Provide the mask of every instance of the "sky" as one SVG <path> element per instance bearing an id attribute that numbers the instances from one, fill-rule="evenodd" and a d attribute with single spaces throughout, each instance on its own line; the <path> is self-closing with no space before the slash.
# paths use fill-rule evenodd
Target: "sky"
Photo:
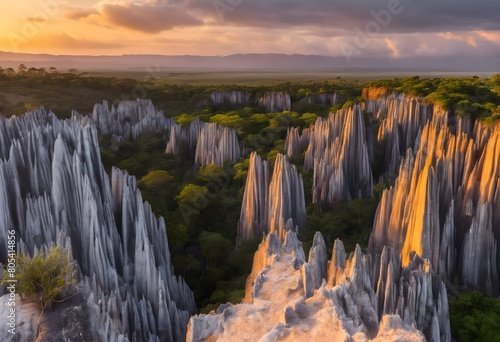
<path id="1" fill-rule="evenodd" d="M 500 0 L 257 0 L 73 0 L 17 0 L 2 2 L 0 16 L 0 51 L 81 55 L 159 54 L 170 55 L 227 55 L 241 53 L 277 53 L 355 57 L 362 56 L 404 58 L 462 56 L 500 56 Z"/>

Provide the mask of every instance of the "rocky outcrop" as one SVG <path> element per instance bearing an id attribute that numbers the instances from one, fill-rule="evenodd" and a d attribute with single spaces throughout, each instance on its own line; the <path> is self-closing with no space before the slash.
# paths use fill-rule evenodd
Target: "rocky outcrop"
<path id="1" fill-rule="evenodd" d="M 385 151 L 384 167 L 386 180 L 390 182 L 391 180 L 395 179 L 402 157 L 408 148 L 415 148 L 415 144 L 419 133 L 427 122 L 433 118 L 433 105 L 424 103 L 422 98 L 414 97 L 408 97 L 403 94 L 394 93 L 388 96 L 380 98 L 377 102 L 375 108 L 369 109 L 373 106 L 367 105 L 369 111 L 373 109 L 376 117 L 380 122 L 377 139 Z M 436 114 L 442 118 L 447 116 L 445 111 L 437 110 Z"/>
<path id="2" fill-rule="evenodd" d="M 213 123 L 205 123 L 202 128 L 199 136 L 197 140 L 195 155 L 195 164 L 199 165 L 214 164 L 221 166 L 223 166 L 225 161 L 237 162 L 241 157 L 239 143 L 235 128 L 226 127 Z"/>
<path id="3" fill-rule="evenodd" d="M 235 128 L 225 127 L 215 123 L 206 123 L 197 118 L 187 125 L 181 125 L 173 124 L 165 151 L 166 154 L 172 154 L 181 158 L 193 159 L 198 166 L 202 166 L 208 164 L 215 164 L 223 167 L 225 161 L 237 162 L 241 157 L 241 150 Z"/>
<path id="4" fill-rule="evenodd" d="M 269 200 L 268 227 L 270 232 L 276 232 L 282 239 L 286 231 L 292 229 L 296 232 L 301 231 L 305 229 L 306 217 L 304 190 L 302 175 L 298 173 L 295 165 L 291 164 L 285 155 L 278 154 L 275 163 L 273 173 L 269 187 Z"/>
<path id="5" fill-rule="evenodd" d="M 266 112 L 277 112 L 290 111 L 292 108 L 290 95 L 285 92 L 266 92 L 262 97 L 258 99 L 258 104 L 265 108 Z"/>
<path id="6" fill-rule="evenodd" d="M 240 91 L 217 91 L 210 94 L 210 100 L 212 104 L 216 104 L 218 105 L 227 103 L 235 105 L 236 104 L 243 104 L 249 102 L 251 98 L 251 93 Z"/>
<path id="7" fill-rule="evenodd" d="M 249 169 L 246 181 L 240 218 L 238 225 L 238 243 L 244 240 L 262 236 L 263 233 L 276 232 L 282 239 L 287 230 L 299 231 L 305 229 L 306 216 L 303 181 L 295 166 L 291 164 L 286 156 L 278 154 L 275 163 L 272 177 L 269 178 L 268 162 L 261 159 L 254 151 L 250 157 Z"/>
<path id="8" fill-rule="evenodd" d="M 500 209 L 499 193 L 500 163 L 500 130 L 499 126 L 487 127 L 477 124 L 471 129 L 470 124 L 458 118 L 453 127 L 449 127 L 448 113 L 436 107 L 433 111 L 432 120 L 416 133 L 415 150 L 409 149 L 399 168 L 399 175 L 394 186 L 384 192 L 376 214 L 373 231 L 370 238 L 369 249 L 377 253 L 386 245 L 402 251 L 403 265 L 409 265 L 413 250 L 431 262 L 433 268 L 447 280 L 458 265 L 459 284 L 471 289 L 480 290 L 492 296 L 499 296 L 499 275 L 497 243 L 500 233 L 495 224 L 500 217 L 496 214 Z M 469 136 L 464 131 L 473 132 Z"/>
<path id="9" fill-rule="evenodd" d="M 252 272 L 247 281 L 245 303 L 234 305 L 223 305 L 209 315 L 192 316 L 188 328 L 187 341 L 215 340 L 222 341 L 232 341 L 236 335 L 242 340 L 281 341 L 315 340 L 390 341 L 404 340 L 419 341 L 451 341 L 448 318 L 446 288 L 438 278 L 433 277 L 430 264 L 415 255 L 409 266 L 401 268 L 400 254 L 389 248 L 384 249 L 381 255 L 363 255 L 359 246 L 347 257 L 341 241 L 336 242 L 328 269 L 323 238 L 317 233 L 306 264 L 301 244 L 293 232 L 288 231 L 283 242 L 272 232 L 264 239 L 255 255 Z"/>
<path id="10" fill-rule="evenodd" d="M 9 304 L 9 295 L 5 295 L 0 297 L 0 314 L 2 318 L 2 329 L 0 329 L 0 340 L 4 342 L 31 341 L 36 341 L 37 337 L 38 320 L 42 310 L 34 303 L 27 301 L 22 301 L 19 295 L 16 296 L 15 301 L 15 306 Z M 15 310 L 13 314 L 11 313 L 10 308 Z M 9 318 L 10 314 L 13 318 Z"/>
<path id="11" fill-rule="evenodd" d="M 309 144 L 311 131 L 311 127 L 303 129 L 301 133 L 299 127 L 292 127 L 288 129 L 284 147 L 286 153 L 288 157 L 293 158 L 300 156 L 307 148 Z"/>
<path id="12" fill-rule="evenodd" d="M 105 329 L 98 333 L 106 340 L 117 340 L 124 339 L 176 341 L 185 336 L 185 327 L 190 315 L 196 311 L 192 293 L 183 280 L 175 276 L 169 251 L 164 220 L 154 215 L 149 204 L 143 202 L 134 177 L 115 168 L 112 171 L 111 184 L 101 162 L 96 129 L 89 118 L 75 117 L 61 122 L 53 114 L 41 109 L 27 114 L 23 117 L 0 120 L 0 226 L 15 230 L 18 251 L 30 254 L 44 246 L 57 245 L 69 249 L 79 270 L 79 285 L 89 290 L 89 297 L 98 308 L 99 315 L 82 318 L 101 322 Z M 0 261 L 5 263 L 7 247 L 7 230 L 0 230 Z"/>
<path id="13" fill-rule="evenodd" d="M 238 245 L 241 241 L 251 239 L 262 236 L 268 232 L 268 225 L 269 188 L 270 176 L 268 162 L 263 160 L 255 151 L 250 154 L 249 166 L 242 203 L 240 218 L 238 223 L 237 240 Z"/>
<path id="14" fill-rule="evenodd" d="M 318 118 L 308 135 L 309 144 L 305 156 L 304 169 L 313 169 L 313 202 L 321 206 L 338 201 L 349 201 L 354 198 L 366 198 L 372 196 L 373 182 L 369 154 L 369 149 L 366 139 L 366 131 L 363 114 L 358 104 L 349 109 L 342 109 L 335 113 L 331 113 L 327 119 Z M 288 150 L 294 154 L 302 142 L 293 136 L 289 139 Z"/>
<path id="15" fill-rule="evenodd" d="M 165 151 L 166 154 L 171 154 L 177 156 L 181 158 L 185 158 L 194 159 L 198 138 L 200 134 L 202 129 L 206 123 L 201 121 L 197 117 L 193 121 L 188 124 L 184 125 L 180 125 L 176 124 L 172 125 Z"/>
<path id="16" fill-rule="evenodd" d="M 310 104 L 314 104 L 325 105 L 334 106 L 340 102 L 340 94 L 338 93 L 321 93 L 319 94 L 307 96 L 300 100 L 300 102 L 308 103 Z"/>
<path id="17" fill-rule="evenodd" d="M 134 101 L 120 101 L 117 106 L 109 105 L 106 100 L 101 104 L 95 104 L 91 117 L 95 124 L 102 134 L 107 135 L 114 135 L 119 136 L 127 140 L 135 140 L 146 132 L 152 133 L 163 132 L 167 133 L 174 122 L 173 119 L 165 117 L 162 111 L 158 111 L 154 106 L 151 100 L 146 100 L 138 99 Z"/>

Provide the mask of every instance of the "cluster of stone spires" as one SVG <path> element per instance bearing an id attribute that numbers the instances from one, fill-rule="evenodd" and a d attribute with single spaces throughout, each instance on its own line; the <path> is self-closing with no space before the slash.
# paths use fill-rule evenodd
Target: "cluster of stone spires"
<path id="1" fill-rule="evenodd" d="M 264 108 L 266 112 L 279 112 L 292 110 L 292 101 L 289 93 L 285 92 L 270 91 L 263 94 L 257 101 L 253 100 L 253 101 Z M 201 105 L 205 105 L 216 104 L 216 105 L 227 104 L 235 105 L 248 103 L 252 102 L 252 95 L 251 93 L 243 91 L 235 91 L 215 91 L 210 94 L 210 99 L 202 102 Z M 339 93 L 320 93 L 319 94 L 304 96 L 299 102 L 304 103 L 324 105 L 334 106 L 340 102 L 341 97 Z"/>
<path id="2" fill-rule="evenodd" d="M 240 160 L 241 156 L 241 151 L 236 130 L 230 127 L 225 127 L 215 123 L 206 123 L 197 118 L 186 125 L 173 124 L 170 131 L 170 136 L 166 146 L 165 153 L 187 158 L 194 159 L 196 165 L 201 166 L 208 164 L 214 164 L 219 166 L 223 166 L 225 161 L 229 161 L 234 163 Z"/>
<path id="3" fill-rule="evenodd" d="M 138 99 L 134 101 L 121 101 L 114 105 L 110 105 L 106 100 L 101 104 L 95 104 L 91 117 L 101 134 L 116 136 L 126 140 L 135 140 L 146 132 L 154 133 L 161 132 L 168 132 L 174 123 L 174 119 L 165 117 L 162 111 L 155 108 L 151 100 L 142 99 Z"/>
<path id="4" fill-rule="evenodd" d="M 240 219 L 238 225 L 237 244 L 244 240 L 260 237 L 270 231 L 282 237 L 288 229 L 296 232 L 305 230 L 306 217 L 304 191 L 302 176 L 297 171 L 296 167 L 290 163 L 287 156 L 278 154 L 274 164 L 274 168 L 271 178 L 268 161 L 264 161 L 253 151 L 250 156 L 249 168 L 244 192 Z"/>
<path id="5" fill-rule="evenodd" d="M 418 132 L 413 148 L 408 149 L 402 159 L 395 185 L 384 192 L 375 217 L 373 232 L 370 241 L 369 248 L 377 252 L 384 246 L 390 246 L 402 252 L 403 264 L 408 264 L 409 251 L 415 251 L 422 257 L 430 260 L 434 268 L 445 280 L 454 281 L 451 277 L 454 272 L 458 274 L 461 283 L 468 289 L 480 290 L 495 297 L 499 294 L 499 277 L 497 241 L 500 236 L 498 223 L 500 219 L 500 134 L 498 126 L 487 126 L 477 123 L 472 127 L 469 119 L 450 118 L 448 112 L 434 106 L 432 116 Z"/>
<path id="6" fill-rule="evenodd" d="M 110 182 L 101 162 L 96 128 L 88 117 L 74 116 L 70 119 L 61 121 L 53 114 L 41 109 L 26 114 L 22 117 L 0 118 L 0 226 L 15 230 L 18 252 L 25 252 L 30 255 L 45 246 L 57 245 L 69 250 L 79 270 L 79 286 L 87 290 L 95 308 L 93 316 L 84 318 L 94 321 L 94 325 L 100 327 L 96 333 L 104 340 L 178 341 L 184 338 L 188 319 L 196 310 L 192 292 L 181 278 L 175 276 L 171 260 L 164 221 L 154 215 L 149 204 L 143 202 L 134 177 L 114 168 Z M 7 247 L 7 229 L 1 229 L 0 234 L 0 260 L 5 264 Z"/>
<path id="7" fill-rule="evenodd" d="M 449 284 L 457 280 L 451 278 L 454 273 L 458 274 L 458 283 L 470 290 L 479 290 L 497 298 L 499 292 L 499 255 L 497 244 L 500 232 L 496 223 L 500 222 L 500 131 L 499 126 L 488 126 L 472 122 L 470 118 L 452 117 L 449 112 L 436 105 L 425 104 L 421 99 L 395 93 L 375 101 L 368 101 L 364 107 L 375 115 L 381 122 L 378 134 L 378 143 L 385 147 L 385 180 L 395 179 L 395 185 L 384 191 L 377 211 L 369 246 L 370 255 L 375 258 L 384 254 L 389 247 L 393 254 L 398 256 L 398 264 L 405 268 L 412 266 L 418 256 L 426 266 L 429 274 L 438 275 Z M 355 178 L 353 185 L 371 184 L 358 179 L 371 179 L 371 171 L 369 167 L 370 153 L 369 139 L 362 125 L 360 109 L 355 106 L 349 111 L 357 114 L 358 121 L 347 120 L 346 112 L 331 114 L 327 120 L 320 119 L 312 126 L 303 130 L 301 135 L 297 128 L 289 129 L 285 147 L 288 155 L 293 159 L 305 152 L 304 168 L 317 167 L 324 161 L 329 168 L 339 168 L 342 153 L 351 159 L 341 177 L 322 177 L 315 172 L 315 181 L 324 184 L 313 188 L 320 191 L 337 190 L 337 199 L 349 200 L 350 190 L 346 175 Z M 244 200 L 241 219 L 249 218 L 252 210 Z M 436 308 L 438 316 L 446 315 L 446 306 L 441 302 Z M 337 186 L 330 188 L 324 185 L 333 179 L 338 181 Z M 263 181 L 247 180 L 247 187 Z M 324 153 L 331 145 L 336 154 Z M 398 314 L 404 318 L 404 307 L 400 307 Z M 322 196 L 313 196 L 316 202 L 321 203 Z M 258 178 L 260 173 L 254 173 L 249 179 Z M 259 233 L 270 231 L 260 227 Z M 362 190 L 358 189 L 358 196 L 363 197 Z M 337 142 L 330 136 L 337 137 L 342 143 Z M 251 226 L 240 222 L 240 227 Z M 331 198 L 325 196 L 326 202 L 331 202 Z M 345 148 L 346 143 L 354 146 Z"/>
<path id="8" fill-rule="evenodd" d="M 304 170 L 313 169 L 313 203 L 323 206 L 339 201 L 349 202 L 352 198 L 366 198 L 371 197 L 373 184 L 372 172 L 370 164 L 372 157 L 372 139 L 365 126 L 363 114 L 360 106 L 356 104 L 353 108 L 339 110 L 335 113 L 331 113 L 326 119 L 318 118 L 314 124 L 303 130 L 301 135 L 297 128 L 290 128 L 285 143 L 285 149 L 289 157 L 295 158 L 305 151 L 304 164 Z"/>

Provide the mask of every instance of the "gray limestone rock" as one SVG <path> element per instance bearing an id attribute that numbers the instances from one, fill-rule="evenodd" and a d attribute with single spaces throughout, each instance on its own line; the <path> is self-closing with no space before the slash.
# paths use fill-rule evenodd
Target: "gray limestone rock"
<path id="1" fill-rule="evenodd" d="M 267 112 L 277 112 L 290 111 L 292 108 L 290 94 L 283 92 L 266 92 L 262 97 L 258 99 L 258 104 L 264 107 Z"/>
<path id="2" fill-rule="evenodd" d="M 174 123 L 173 119 L 165 117 L 162 111 L 156 110 L 151 100 L 144 100 L 138 99 L 134 101 L 120 101 L 116 106 L 112 105 L 105 101 L 101 104 L 95 104 L 91 118 L 102 134 L 116 135 L 122 137 L 126 140 L 135 140 L 146 132 L 152 133 L 163 132 L 167 133 Z M 79 116 L 75 111 L 72 115 Z"/>
<path id="3" fill-rule="evenodd" d="M 202 122 L 197 118 L 190 123 L 183 126 L 175 124 L 172 125 L 168 142 L 166 146 L 165 153 L 174 155 L 182 159 L 193 159 L 198 166 L 203 166 L 207 164 L 214 164 L 222 167 L 226 161 L 230 161 L 234 163 L 240 160 L 241 156 L 241 150 L 235 128 L 225 127 L 218 124 Z"/>
<path id="4" fill-rule="evenodd" d="M 366 137 L 366 131 L 363 114 L 360 106 L 356 104 L 353 108 L 340 110 L 336 113 L 331 113 L 327 119 L 318 118 L 313 126 L 307 130 L 308 144 L 304 162 L 304 169 L 313 169 L 313 202 L 322 207 L 339 200 L 348 202 L 354 198 L 366 198 L 372 196 L 373 181 L 368 147 Z M 302 142 L 296 131 L 290 130 L 287 139 L 287 153 L 295 157 L 301 149 Z"/>
<path id="5" fill-rule="evenodd" d="M 250 161 L 243 199 L 240 219 L 238 225 L 238 243 L 244 240 L 257 237 L 268 232 L 276 232 L 284 242 L 287 229 L 296 232 L 305 228 L 305 222 L 306 218 L 304 192 L 302 178 L 294 165 L 289 162 L 288 157 L 278 154 L 276 160 L 272 176 L 270 179 L 267 161 L 263 161 L 254 151 L 250 157 Z"/>
<path id="6" fill-rule="evenodd" d="M 0 119 L 0 226 L 15 229 L 18 251 L 32 254 L 45 246 L 57 245 L 69 249 L 80 271 L 79 285 L 87 289 L 98 308 L 92 311 L 79 310 L 89 315 L 99 311 L 97 318 L 104 322 L 106 340 L 129 339 L 176 341 L 185 335 L 187 322 L 196 309 L 192 293 L 183 280 L 174 275 L 164 221 L 154 215 L 149 204 L 143 202 L 134 177 L 114 167 L 110 181 L 101 162 L 96 128 L 88 117 L 73 116 L 70 120 L 59 121 L 53 114 L 41 109 L 18 118 Z M 7 246 L 6 230 L 0 230 L 0 261 L 5 262 Z M 52 331 L 55 326 L 47 315 L 47 331 Z M 79 329 L 75 320 L 71 334 Z M 68 317 L 76 313 L 68 309 Z"/>

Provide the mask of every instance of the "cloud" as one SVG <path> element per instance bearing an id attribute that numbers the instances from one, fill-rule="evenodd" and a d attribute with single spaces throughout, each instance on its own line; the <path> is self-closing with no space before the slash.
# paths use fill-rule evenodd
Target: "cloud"
<path id="1" fill-rule="evenodd" d="M 47 23 L 48 19 L 47 18 L 35 17 L 28 17 L 24 19 L 24 20 L 31 23 L 38 24 L 43 23 L 43 24 Z"/>
<path id="2" fill-rule="evenodd" d="M 500 12 L 500 1 L 483 1 L 479 3 L 467 0 L 421 0 L 417 1 L 405 0 L 307 0 L 217 0 L 213 1 L 199 0 L 185 0 L 186 7 L 201 16 L 208 18 L 222 25 L 240 25 L 256 27 L 278 28 L 304 26 L 323 28 L 353 29 L 357 26 L 362 29 L 371 21 L 375 20 L 374 15 L 390 13 L 386 24 L 382 30 L 387 33 L 417 32 L 431 32 L 479 29 L 490 30 L 500 30 L 500 22 L 497 17 Z"/>
<path id="3" fill-rule="evenodd" d="M 78 20 L 86 18 L 94 14 L 98 14 L 99 13 L 96 9 L 92 8 L 85 9 L 81 8 L 75 8 L 71 9 L 68 9 L 65 14 L 66 18 L 74 20 Z"/>
<path id="4" fill-rule="evenodd" d="M 164 1 L 156 1 L 151 3 L 105 3 L 101 5 L 100 13 L 103 19 L 113 25 L 147 33 L 157 33 L 177 27 L 182 27 L 203 25 L 202 21 L 189 14 L 183 7 L 172 4 L 169 4 Z"/>
<path id="5" fill-rule="evenodd" d="M 48 48 L 50 52 L 55 53 L 62 51 L 92 51 L 118 49 L 127 47 L 126 45 L 121 43 L 95 40 L 81 39 L 77 39 L 65 33 L 59 34 L 45 34 L 37 35 L 36 38 L 23 40 L 19 46 L 19 51 L 24 51 L 29 48 L 31 50 L 38 51 L 42 51 Z M 4 44 L 8 43 L 8 39 L 2 37 L 0 43 Z"/>

